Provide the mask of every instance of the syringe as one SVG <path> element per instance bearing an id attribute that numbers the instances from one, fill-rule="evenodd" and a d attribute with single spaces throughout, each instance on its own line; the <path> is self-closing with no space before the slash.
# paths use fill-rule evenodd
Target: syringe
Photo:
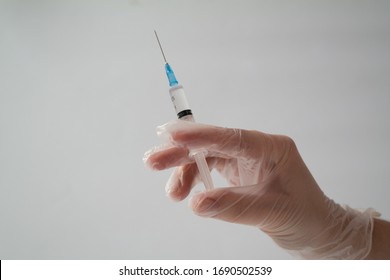
<path id="1" fill-rule="evenodd" d="M 183 87 L 179 84 L 171 67 L 167 61 L 164 53 L 159 39 L 156 31 L 154 31 L 157 40 L 165 62 L 165 68 L 166 74 L 168 78 L 170 88 L 169 91 L 171 98 L 173 104 L 179 119 L 187 121 L 195 122 L 193 115 L 188 103 Z M 208 166 L 207 162 L 205 158 L 206 151 L 202 150 L 197 150 L 193 151 L 190 151 L 190 156 L 192 156 L 196 163 L 202 180 L 207 191 L 214 188 L 213 183 Z"/>

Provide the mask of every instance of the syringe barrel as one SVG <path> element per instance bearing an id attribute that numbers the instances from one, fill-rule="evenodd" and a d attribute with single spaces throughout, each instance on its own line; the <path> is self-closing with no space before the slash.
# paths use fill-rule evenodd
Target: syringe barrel
<path id="1" fill-rule="evenodd" d="M 185 120 L 189 118 L 189 116 L 192 116 L 192 112 L 189 106 L 183 87 L 181 85 L 177 85 L 172 87 L 169 89 L 171 100 L 174 106 L 177 115 L 179 119 L 181 119 Z"/>
<path id="2" fill-rule="evenodd" d="M 180 85 L 176 85 L 171 87 L 169 91 L 170 92 L 171 100 L 174 106 L 176 112 L 179 119 L 192 122 L 195 122 L 193 115 L 188 103 L 183 87 Z M 190 151 L 189 156 L 193 157 L 197 165 L 199 172 L 201 178 L 205 186 L 206 190 L 210 190 L 214 188 L 213 183 L 208 166 L 205 155 L 206 155 L 206 151 L 202 150 L 196 150 L 194 151 Z"/>

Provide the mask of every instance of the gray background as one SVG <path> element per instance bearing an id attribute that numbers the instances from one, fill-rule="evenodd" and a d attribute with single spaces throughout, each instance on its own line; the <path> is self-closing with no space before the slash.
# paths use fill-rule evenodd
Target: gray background
<path id="1" fill-rule="evenodd" d="M 199 122 L 252 129 L 291 136 L 296 142 L 305 161 L 325 193 L 336 201 L 356 208 L 375 207 L 386 219 L 390 218 L 388 159 L 390 155 L 389 143 L 390 35 L 390 1 L 120 1 L 0 1 L 0 259 L 54 258 L 77 259 L 290 259 L 289 255 L 275 245 L 271 239 L 257 229 L 198 217 L 188 208 L 188 201 L 174 203 L 165 196 L 164 186 L 170 171 L 155 173 L 145 168 L 142 161 L 143 152 L 160 143 L 154 128 L 176 117 L 170 102 L 162 58 L 152 30 L 157 29 L 168 58 L 182 84 L 186 87 L 189 100 Z M 226 183 L 217 178 L 217 184 L 222 186 Z"/>

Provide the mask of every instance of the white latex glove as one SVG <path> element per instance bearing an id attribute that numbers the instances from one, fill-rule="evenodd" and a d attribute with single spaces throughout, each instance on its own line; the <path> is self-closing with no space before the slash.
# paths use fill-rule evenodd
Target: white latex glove
<path id="1" fill-rule="evenodd" d="M 257 227 L 267 234 L 278 244 L 300 258 L 313 259 L 362 259 L 370 253 L 374 211 L 370 209 L 362 213 L 347 207 L 342 207 L 326 196 L 321 190 L 303 161 L 292 139 L 286 136 L 272 135 L 254 131 L 224 128 L 183 121 L 174 121 L 158 128 L 158 133 L 169 139 L 171 145 L 151 150 L 145 154 L 144 161 L 154 170 L 161 170 L 177 166 L 167 184 L 167 191 L 174 200 L 182 200 L 190 193 L 191 188 L 200 180 L 196 165 L 188 155 L 190 150 L 203 149 L 208 151 L 207 160 L 210 168 L 214 168 L 226 178 L 231 186 L 201 193 L 194 196 L 190 203 L 194 212 L 199 215 Z"/>

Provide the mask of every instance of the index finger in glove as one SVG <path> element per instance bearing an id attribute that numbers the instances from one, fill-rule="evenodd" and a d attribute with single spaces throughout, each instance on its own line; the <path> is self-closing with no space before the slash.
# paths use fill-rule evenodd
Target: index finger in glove
<path id="1" fill-rule="evenodd" d="M 160 136 L 167 137 L 174 145 L 187 147 L 190 150 L 203 149 L 220 154 L 226 155 L 230 157 L 257 157 L 267 146 L 267 140 L 269 136 L 267 134 L 256 131 L 251 131 L 239 129 L 225 128 L 179 120 L 179 121 L 170 122 L 157 128 L 157 132 Z"/>

